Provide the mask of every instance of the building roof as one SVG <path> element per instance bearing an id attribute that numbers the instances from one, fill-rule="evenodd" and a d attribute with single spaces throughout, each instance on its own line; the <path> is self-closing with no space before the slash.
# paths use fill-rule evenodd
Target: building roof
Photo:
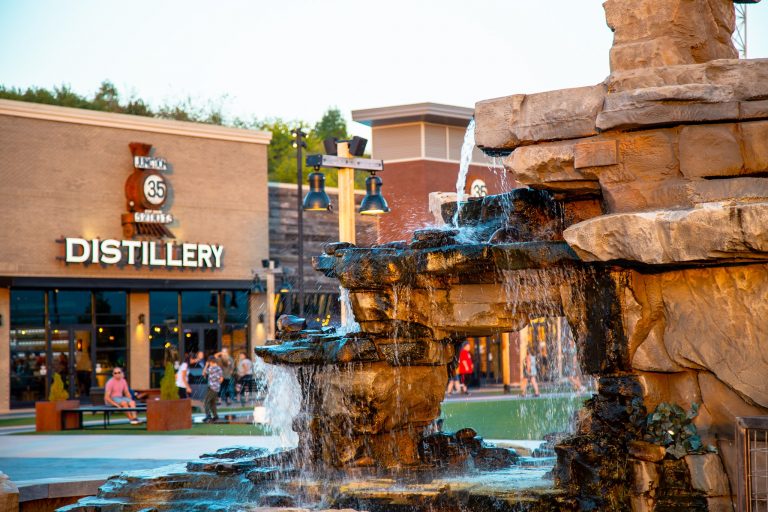
<path id="1" fill-rule="evenodd" d="M 374 127 L 411 122 L 428 122 L 432 123 L 465 127 L 474 114 L 474 108 L 463 107 L 426 102 L 422 103 L 356 110 L 352 111 L 352 119 L 363 124 Z"/>
<path id="2" fill-rule="evenodd" d="M 0 100 L 0 115 L 47 120 L 62 122 L 159 133 L 268 145 L 273 137 L 270 132 L 227 127 L 202 123 L 188 122 L 98 111 L 11 100 Z"/>

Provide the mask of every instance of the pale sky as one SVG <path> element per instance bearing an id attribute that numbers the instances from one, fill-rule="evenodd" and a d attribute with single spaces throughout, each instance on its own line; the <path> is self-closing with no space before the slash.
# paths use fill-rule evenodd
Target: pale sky
<path id="1" fill-rule="evenodd" d="M 349 120 L 350 110 L 429 101 L 471 107 L 476 101 L 518 93 L 529 93 L 598 83 L 608 75 L 608 51 L 612 41 L 600 0 L 379 0 L 207 1 L 145 0 L 119 1 L 95 0 L 0 0 L 0 84 L 19 87 L 69 84 L 76 92 L 91 95 L 103 79 L 113 80 L 123 95 L 132 93 L 154 104 L 190 97 L 199 104 L 226 96 L 222 106 L 228 116 L 317 120 L 329 106 L 338 106 Z M 748 8 L 749 57 L 768 57 L 768 0 Z M 352 133 L 367 134 L 367 128 L 350 122 Z"/>

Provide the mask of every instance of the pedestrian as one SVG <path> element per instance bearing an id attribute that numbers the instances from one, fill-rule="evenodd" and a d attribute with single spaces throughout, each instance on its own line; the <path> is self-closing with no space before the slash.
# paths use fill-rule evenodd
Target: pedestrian
<path id="1" fill-rule="evenodd" d="M 105 385 L 104 396 L 105 405 L 120 408 L 135 408 L 136 404 L 131 395 L 127 381 L 121 367 L 115 367 L 112 372 L 112 376 Z M 136 425 L 140 423 L 136 412 L 132 411 L 125 413 L 132 425 Z"/>
<path id="2" fill-rule="evenodd" d="M 241 405 L 245 405 L 246 401 L 246 392 L 249 392 L 249 397 L 253 396 L 254 383 L 253 372 L 253 364 L 250 359 L 248 359 L 245 352 L 240 352 L 237 367 L 237 375 L 240 397 L 239 396 Z"/>
<path id="3" fill-rule="evenodd" d="M 208 379 L 208 386 L 204 401 L 205 414 L 204 423 L 210 423 L 218 420 L 217 407 L 218 396 L 223 379 L 223 373 L 218 364 L 215 356 L 209 356 L 202 374 Z"/>
<path id="4" fill-rule="evenodd" d="M 535 356 L 530 352 L 528 352 L 525 358 L 523 368 L 523 378 L 521 383 L 522 397 L 527 395 L 528 380 L 530 382 L 534 390 L 534 396 L 537 397 L 540 395 L 537 379 L 537 368 Z"/>
<path id="5" fill-rule="evenodd" d="M 185 399 L 191 397 L 191 387 L 188 380 L 189 366 L 189 357 L 187 356 L 183 362 L 179 366 L 176 372 L 175 379 L 180 398 Z"/>
<path id="6" fill-rule="evenodd" d="M 462 346 L 459 356 L 459 365 L 458 369 L 460 381 L 460 392 L 466 395 L 470 394 L 467 387 L 467 383 L 470 377 L 468 377 L 474 373 L 474 366 L 469 346 L 469 342 L 465 341 Z"/>
<path id="7" fill-rule="evenodd" d="M 234 381 L 233 376 L 235 373 L 235 364 L 227 348 L 223 348 L 220 352 L 216 353 L 217 362 L 221 369 L 223 374 L 223 379 L 221 389 L 219 393 L 219 398 L 228 405 L 234 400 Z"/>

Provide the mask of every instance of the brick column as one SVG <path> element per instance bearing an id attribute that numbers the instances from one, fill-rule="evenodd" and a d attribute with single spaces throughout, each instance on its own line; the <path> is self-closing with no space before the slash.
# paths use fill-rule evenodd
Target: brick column
<path id="1" fill-rule="evenodd" d="M 0 317 L 2 321 L 0 328 L 0 412 L 4 412 L 10 410 L 10 373 L 11 369 L 10 354 L 10 288 L 0 288 Z"/>
<path id="2" fill-rule="evenodd" d="M 149 312 L 149 294 L 145 292 L 130 292 L 129 297 L 129 342 L 130 364 L 129 368 L 130 374 L 130 384 L 133 389 L 146 389 L 150 387 L 150 348 L 149 331 L 150 327 Z M 144 323 L 139 323 L 140 315 L 143 315 Z"/>

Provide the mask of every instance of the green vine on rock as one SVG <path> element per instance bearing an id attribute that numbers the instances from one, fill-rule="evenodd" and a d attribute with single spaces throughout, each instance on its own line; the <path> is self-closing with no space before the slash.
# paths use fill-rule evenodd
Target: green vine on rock
<path id="1" fill-rule="evenodd" d="M 717 451 L 713 446 L 704 446 L 692 420 L 698 415 L 699 403 L 693 403 L 690 410 L 687 414 L 682 408 L 675 404 L 663 402 L 656 407 L 653 413 L 649 414 L 646 419 L 644 440 L 665 447 L 666 453 L 675 459 L 679 459 L 689 454 L 699 454 Z"/>

